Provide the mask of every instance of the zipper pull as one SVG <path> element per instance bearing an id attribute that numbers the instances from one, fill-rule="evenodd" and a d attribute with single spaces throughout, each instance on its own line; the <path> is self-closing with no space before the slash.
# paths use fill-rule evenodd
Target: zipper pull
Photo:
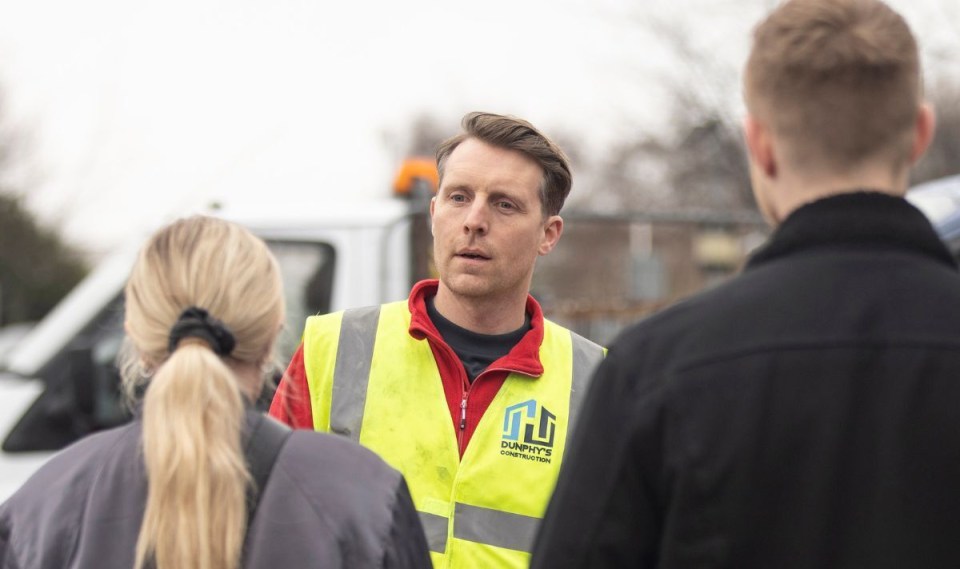
<path id="1" fill-rule="evenodd" d="M 461 412 L 461 416 L 460 429 L 465 431 L 466 425 L 466 414 L 467 398 L 465 394 L 460 404 Z"/>

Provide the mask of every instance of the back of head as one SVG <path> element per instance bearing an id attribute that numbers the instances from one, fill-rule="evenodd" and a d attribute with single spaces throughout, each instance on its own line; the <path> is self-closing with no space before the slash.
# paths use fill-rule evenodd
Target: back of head
<path id="1" fill-rule="evenodd" d="M 128 390 L 145 375 L 148 379 L 143 408 L 143 449 L 149 486 L 146 510 L 137 547 L 138 568 L 152 561 L 158 569 L 173 567 L 229 568 L 238 567 L 246 522 L 245 492 L 249 479 L 240 442 L 244 411 L 243 395 L 257 392 L 260 378 L 247 372 L 258 370 L 270 355 L 283 318 L 284 306 L 279 269 L 266 244 L 242 227 L 218 219 L 198 216 L 178 221 L 158 231 L 142 249 L 125 289 L 126 330 L 135 352 L 123 368 Z M 187 308 L 191 331 L 170 337 L 175 324 L 181 330 Z"/>
<path id="2" fill-rule="evenodd" d="M 463 132 L 443 142 L 438 148 L 436 157 L 439 177 L 442 182 L 446 162 L 451 153 L 466 139 L 474 138 L 496 147 L 521 152 L 536 162 L 544 172 L 544 178 L 540 190 L 540 198 L 545 215 L 558 215 L 572 187 L 572 177 L 567 158 L 559 147 L 527 121 L 514 117 L 482 112 L 473 112 L 466 114 L 462 120 Z"/>
<path id="3" fill-rule="evenodd" d="M 916 42 L 903 18 L 879 0 L 788 0 L 766 18 L 755 30 L 752 50 L 746 67 L 744 92 L 749 113 L 769 126 L 785 146 L 786 158 L 794 167 L 834 173 L 875 160 L 882 160 L 897 171 L 909 164 L 912 130 L 921 102 L 920 67 Z"/>

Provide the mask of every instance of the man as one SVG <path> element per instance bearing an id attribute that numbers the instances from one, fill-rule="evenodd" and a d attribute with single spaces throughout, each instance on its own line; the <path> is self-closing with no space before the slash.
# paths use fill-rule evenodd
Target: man
<path id="1" fill-rule="evenodd" d="M 469 113 L 463 120 L 464 132 L 443 143 L 436 152 L 440 186 L 430 205 L 435 262 L 440 278 L 416 283 L 407 301 L 308 318 L 302 343 L 272 404 L 271 414 L 293 426 L 341 433 L 372 449 L 405 475 L 424 526 L 435 567 L 526 567 L 536 529 L 552 491 L 564 450 L 566 435 L 591 372 L 603 357 L 603 348 L 543 318 L 539 304 L 528 294 L 536 259 L 552 250 L 562 235 L 563 219 L 558 215 L 571 186 L 571 173 L 561 150 L 526 121 L 487 113 Z"/>
<path id="2" fill-rule="evenodd" d="M 792 0 L 783 4 L 757 27 L 745 75 L 746 139 L 756 199 L 776 231 L 736 279 L 636 325 L 618 338 L 594 379 L 535 549 L 534 568 L 624 567 L 847 568 L 960 568 L 960 277 L 954 262 L 925 217 L 904 199 L 910 167 L 929 145 L 933 129 L 932 111 L 922 102 L 917 46 L 904 20 L 878 0 Z"/>

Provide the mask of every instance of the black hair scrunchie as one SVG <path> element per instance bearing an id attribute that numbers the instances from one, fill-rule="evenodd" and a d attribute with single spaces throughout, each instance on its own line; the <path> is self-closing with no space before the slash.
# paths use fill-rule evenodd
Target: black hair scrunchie
<path id="1" fill-rule="evenodd" d="M 208 312 L 204 309 L 193 306 L 183 311 L 172 328 L 169 336 L 168 351 L 172 353 L 177 347 L 180 341 L 188 337 L 200 338 L 207 342 L 215 353 L 221 356 L 227 356 L 232 352 L 236 344 L 235 338 L 227 326 L 219 320 L 210 316 Z"/>

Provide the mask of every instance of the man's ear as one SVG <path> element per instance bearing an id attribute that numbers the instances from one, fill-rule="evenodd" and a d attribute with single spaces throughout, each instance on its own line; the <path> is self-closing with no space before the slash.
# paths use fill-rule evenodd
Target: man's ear
<path id="1" fill-rule="evenodd" d="M 548 216 L 544 229 L 544 237 L 538 249 L 538 254 L 541 256 L 547 255 L 555 247 L 561 236 L 563 231 L 563 219 L 558 215 Z"/>
<path id="2" fill-rule="evenodd" d="M 914 127 L 914 135 L 910 158 L 911 164 L 915 164 L 926 151 L 931 143 L 934 135 L 936 122 L 935 115 L 933 108 L 929 103 L 924 103 L 920 106 Z"/>
<path id="3" fill-rule="evenodd" d="M 433 221 L 436 198 L 434 195 L 430 200 L 429 210 L 430 222 L 431 235 L 435 234 L 434 233 Z"/>
<path id="4" fill-rule="evenodd" d="M 777 167 L 772 138 L 768 127 L 751 115 L 747 115 L 744 120 L 744 133 L 749 160 L 768 178 L 774 178 L 777 174 Z"/>

